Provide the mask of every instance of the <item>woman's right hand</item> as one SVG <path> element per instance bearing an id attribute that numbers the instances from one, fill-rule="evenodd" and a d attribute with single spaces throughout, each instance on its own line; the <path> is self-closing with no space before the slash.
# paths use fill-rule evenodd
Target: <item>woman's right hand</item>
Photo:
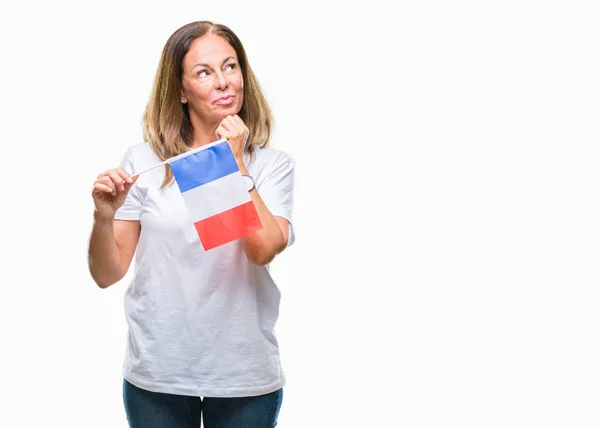
<path id="1" fill-rule="evenodd" d="M 127 194 L 139 176 L 132 177 L 126 171 L 121 168 L 117 168 L 108 170 L 98 176 L 97 180 L 94 183 L 92 194 L 94 201 L 96 210 L 95 214 L 101 218 L 113 218 L 117 210 L 124 204 Z"/>

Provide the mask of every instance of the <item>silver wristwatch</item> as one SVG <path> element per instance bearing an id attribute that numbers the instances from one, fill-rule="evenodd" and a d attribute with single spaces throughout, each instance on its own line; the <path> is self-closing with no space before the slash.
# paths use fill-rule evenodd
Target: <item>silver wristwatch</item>
<path id="1" fill-rule="evenodd" d="M 252 176 L 246 174 L 242 174 L 242 177 L 246 186 L 246 188 L 248 191 L 248 192 L 252 191 L 255 187 L 255 184 Z"/>

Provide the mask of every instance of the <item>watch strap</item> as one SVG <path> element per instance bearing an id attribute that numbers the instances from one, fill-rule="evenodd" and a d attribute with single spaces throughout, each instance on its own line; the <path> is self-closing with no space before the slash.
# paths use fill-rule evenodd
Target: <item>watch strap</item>
<path id="1" fill-rule="evenodd" d="M 247 177 L 251 180 L 252 184 L 252 187 L 248 189 L 248 193 L 249 192 L 255 189 L 255 185 L 253 177 L 247 174 L 242 174 L 243 177 Z"/>

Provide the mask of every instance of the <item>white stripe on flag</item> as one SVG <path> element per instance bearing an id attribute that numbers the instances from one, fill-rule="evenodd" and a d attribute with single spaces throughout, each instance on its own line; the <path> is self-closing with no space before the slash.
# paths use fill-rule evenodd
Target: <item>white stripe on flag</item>
<path id="1" fill-rule="evenodd" d="M 245 186 L 241 177 L 241 173 L 238 171 L 221 178 L 182 193 L 182 195 L 190 213 L 190 219 L 194 222 L 204 219 L 236 207 L 250 201 L 251 197 Z"/>

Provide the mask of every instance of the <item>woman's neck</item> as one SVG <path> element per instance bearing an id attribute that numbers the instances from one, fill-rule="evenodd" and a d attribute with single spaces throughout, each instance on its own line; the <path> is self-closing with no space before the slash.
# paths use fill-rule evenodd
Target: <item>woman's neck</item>
<path id="1" fill-rule="evenodd" d="M 215 133 L 221 121 L 210 124 L 201 121 L 196 117 L 192 117 L 191 119 L 193 131 L 193 136 L 191 142 L 187 145 L 192 149 L 200 147 L 211 143 L 217 140 L 218 138 Z"/>

